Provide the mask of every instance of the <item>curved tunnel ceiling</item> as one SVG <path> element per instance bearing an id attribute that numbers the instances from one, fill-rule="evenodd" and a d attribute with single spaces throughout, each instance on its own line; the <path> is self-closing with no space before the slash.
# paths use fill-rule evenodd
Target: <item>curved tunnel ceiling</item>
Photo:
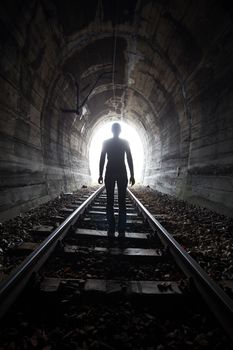
<path id="1" fill-rule="evenodd" d="M 127 114 L 141 117 L 143 123 L 143 115 L 150 114 L 153 119 L 168 100 L 173 98 L 171 94 L 179 92 L 185 100 L 185 86 L 184 82 L 188 75 L 200 61 L 202 57 L 202 51 L 199 44 L 195 40 L 191 30 L 186 27 L 185 18 L 192 12 L 192 7 L 181 4 L 177 7 L 178 3 L 145 1 L 115 2 L 110 6 L 108 1 L 91 2 L 91 11 L 87 17 L 88 2 L 81 6 L 73 3 L 73 11 L 68 3 L 60 1 L 57 12 L 61 14 L 60 18 L 64 32 L 67 36 L 62 55 L 63 59 L 62 66 L 63 70 L 73 76 L 80 86 L 80 99 L 83 100 L 97 80 L 103 73 L 111 73 L 102 76 L 89 98 L 87 104 L 87 108 L 92 117 L 99 114 L 101 110 L 115 112 L 119 117 Z M 189 52 L 188 59 L 183 53 Z M 174 55 L 174 44 L 177 48 Z M 87 21 L 81 20 L 82 16 Z M 192 60 L 188 60 L 191 54 Z"/>
<path id="2" fill-rule="evenodd" d="M 88 147 L 89 140 L 96 127 L 105 121 L 119 118 L 134 126 L 143 138 L 146 146 L 145 179 L 144 183 L 182 198 L 204 197 L 205 203 L 222 201 L 228 182 L 223 187 L 219 178 L 213 174 L 217 167 L 219 174 L 228 173 L 232 166 L 231 149 L 232 142 L 231 111 L 233 73 L 232 68 L 232 52 L 233 12 L 227 1 L 207 0 L 46 0 L 21 1 L 14 0 L 15 6 L 5 0 L 1 4 L 2 37 L 4 45 L 2 50 L 1 69 L 3 75 L 2 104 L 12 111 L 11 117 L 15 126 L 13 136 L 20 172 L 38 169 L 43 179 L 43 195 L 55 195 L 63 188 L 74 187 L 84 179 L 88 179 Z M 81 115 L 73 112 L 65 116 L 64 109 L 76 109 L 76 84 L 79 88 L 79 104 L 85 102 Z M 2 111 L 3 127 L 8 141 L 11 120 Z M 206 174 L 212 178 L 213 200 L 209 199 L 209 179 Z M 27 145 L 27 152 L 19 145 Z M 31 143 L 37 147 L 35 153 Z"/>
<path id="3" fill-rule="evenodd" d="M 138 115 L 147 113 L 156 114 L 156 109 L 148 94 L 143 88 L 144 81 L 146 80 L 146 74 L 141 71 L 141 82 L 136 82 L 139 78 L 139 73 L 136 67 L 136 62 L 130 62 L 127 56 L 127 40 L 118 36 L 117 38 L 109 37 L 99 39 L 83 48 L 82 50 L 78 50 L 67 60 L 63 66 L 64 71 L 71 74 L 78 83 L 80 90 L 80 102 L 82 102 L 91 90 L 92 91 L 87 101 L 86 106 L 93 120 L 103 109 L 106 114 L 112 113 L 117 117 L 123 117 L 129 114 Z M 114 43 L 116 43 L 115 47 L 116 56 L 114 57 Z"/>
<path id="4" fill-rule="evenodd" d="M 87 100 L 86 106 L 89 117 L 86 125 L 90 128 L 95 125 L 97 116 L 104 114 L 108 116 L 112 114 L 118 117 L 132 118 L 137 125 L 142 125 L 146 131 L 150 129 L 150 123 L 158 125 L 160 112 L 167 104 L 172 104 L 172 109 L 176 110 L 174 96 L 180 95 L 180 100 L 183 105 L 188 124 L 190 119 L 187 105 L 188 93 L 186 89 L 186 83 L 193 72 L 208 54 L 206 50 L 206 42 L 210 43 L 215 36 L 215 31 L 206 32 L 207 21 L 214 22 L 218 14 L 224 11 L 220 4 L 215 3 L 213 7 L 209 2 L 181 1 L 89 1 L 82 2 L 62 0 L 58 2 L 54 1 L 59 19 L 64 35 L 64 40 L 60 64 L 64 72 L 70 74 L 79 85 L 80 101 L 84 100 L 100 76 L 102 76 Z M 222 24 L 221 19 L 215 27 L 216 32 Z M 223 26 L 227 26 L 226 18 Z M 213 28 L 213 23 L 209 23 L 210 27 Z"/>
<path id="5" fill-rule="evenodd" d="M 164 172 L 176 172 L 173 164 L 176 159 L 176 169 L 183 168 L 186 173 L 191 160 L 192 116 L 190 101 L 203 90 L 203 79 L 206 80 L 206 87 L 211 83 L 218 64 L 224 59 L 224 64 L 231 66 L 231 55 L 227 56 L 224 50 L 218 50 L 218 45 L 225 45 L 225 50 L 229 49 L 229 37 L 232 27 L 231 11 L 226 2 L 210 1 L 151 1 L 147 0 L 129 1 L 110 1 L 104 0 L 79 2 L 59 0 L 54 2 L 58 24 L 63 32 L 63 38 L 58 69 L 71 79 L 75 92 L 75 82 L 79 84 L 80 102 L 84 101 L 88 94 L 92 91 L 85 104 L 87 112 L 79 123 L 83 138 L 87 141 L 100 121 L 109 120 L 112 116 L 133 123 L 142 136 L 146 139 L 148 156 L 146 173 L 149 182 L 154 182 L 157 171 L 163 162 Z M 65 107 L 70 108 L 68 103 Z"/>

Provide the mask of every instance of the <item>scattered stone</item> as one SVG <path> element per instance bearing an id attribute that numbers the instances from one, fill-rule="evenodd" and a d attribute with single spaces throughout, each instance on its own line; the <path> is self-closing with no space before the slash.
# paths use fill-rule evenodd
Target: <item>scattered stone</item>
<path id="1" fill-rule="evenodd" d="M 1 278 L 8 275 L 10 272 L 21 260 L 16 259 L 10 251 L 21 245 L 23 242 L 40 243 L 48 236 L 55 227 L 57 227 L 64 218 L 58 215 L 60 209 L 67 207 L 74 202 L 82 200 L 83 201 L 92 193 L 99 187 L 95 186 L 91 186 L 88 188 L 82 188 L 72 193 L 64 193 L 56 198 L 40 206 L 22 214 L 22 213 L 13 219 L 0 223 L 0 255 L 1 259 L 0 262 L 3 266 L 1 273 Z"/>
<path id="2" fill-rule="evenodd" d="M 148 187 L 138 186 L 132 189 L 133 192 L 148 209 L 174 237 L 183 247 L 206 271 L 214 280 L 233 280 L 233 238 L 232 234 L 233 224 L 233 219 L 217 213 L 205 208 L 190 204 L 182 200 L 179 200 L 170 195 L 161 193 Z"/>

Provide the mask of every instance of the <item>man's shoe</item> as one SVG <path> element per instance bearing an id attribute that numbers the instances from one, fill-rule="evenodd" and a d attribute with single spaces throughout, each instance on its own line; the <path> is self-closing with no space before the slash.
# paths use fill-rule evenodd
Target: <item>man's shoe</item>
<path id="1" fill-rule="evenodd" d="M 108 229 L 107 234 L 109 238 L 114 238 L 115 236 L 115 232 L 110 230 L 109 231 Z"/>
<path id="2" fill-rule="evenodd" d="M 120 239 L 124 239 L 125 237 L 125 231 L 119 231 L 118 238 Z"/>

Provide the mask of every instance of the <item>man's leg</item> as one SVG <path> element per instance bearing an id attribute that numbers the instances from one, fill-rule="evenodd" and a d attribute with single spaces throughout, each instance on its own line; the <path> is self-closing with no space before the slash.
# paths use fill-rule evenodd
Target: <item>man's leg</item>
<path id="1" fill-rule="evenodd" d="M 107 195 L 107 200 L 106 209 L 108 228 L 108 234 L 113 236 L 115 232 L 115 224 L 114 207 L 113 209 L 114 203 L 114 193 L 115 183 L 115 179 L 114 179 L 110 177 L 106 177 L 105 180 L 105 184 Z"/>
<path id="2" fill-rule="evenodd" d="M 128 183 L 127 177 L 124 177 L 117 180 L 118 190 L 118 198 L 119 210 L 118 227 L 119 237 L 123 237 L 125 236 L 126 222 L 126 195 L 127 181 Z"/>

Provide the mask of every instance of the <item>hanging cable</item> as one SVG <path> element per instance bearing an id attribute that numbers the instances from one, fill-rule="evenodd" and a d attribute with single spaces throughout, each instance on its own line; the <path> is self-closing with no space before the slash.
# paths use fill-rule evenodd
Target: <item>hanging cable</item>
<path id="1" fill-rule="evenodd" d="M 102 27 L 103 21 L 103 7 L 102 0 L 98 0 L 97 9 L 97 19 L 99 27 L 100 32 Z"/>
<path id="2" fill-rule="evenodd" d="M 116 102 L 115 85 L 115 72 L 116 58 L 117 40 L 117 25 L 116 27 L 117 21 L 117 10 L 115 6 L 116 14 L 115 19 L 115 23 L 113 35 L 114 39 L 113 59 L 113 63 L 112 78 L 113 96 L 113 101 L 115 112 L 116 114 Z"/>

